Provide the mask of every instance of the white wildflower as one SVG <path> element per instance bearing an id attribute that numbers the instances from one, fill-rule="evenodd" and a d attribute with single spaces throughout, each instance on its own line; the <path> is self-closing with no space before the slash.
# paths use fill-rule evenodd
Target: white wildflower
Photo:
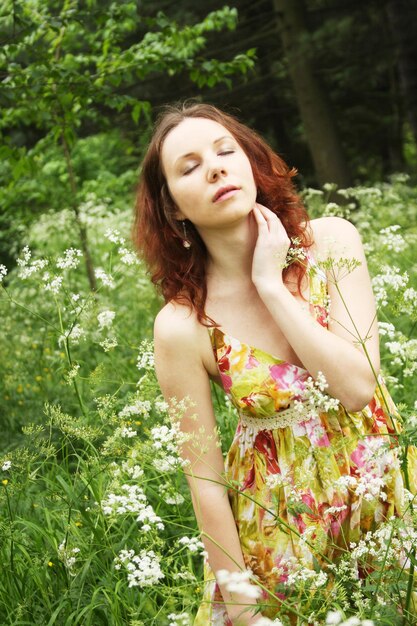
<path id="1" fill-rule="evenodd" d="M 101 503 L 101 508 L 104 515 L 112 515 L 137 514 L 136 520 L 141 524 L 143 530 L 150 530 L 153 525 L 159 530 L 164 530 L 164 525 L 161 518 L 155 512 L 153 508 L 148 502 L 145 494 L 141 488 L 137 485 L 123 484 L 120 488 L 120 493 L 110 493 Z"/>
<path id="2" fill-rule="evenodd" d="M 120 255 L 120 261 L 124 264 L 130 266 L 139 264 L 139 260 L 134 252 L 124 247 L 120 247 L 118 251 Z"/>
<path id="3" fill-rule="evenodd" d="M 17 259 L 17 265 L 20 267 L 25 267 L 29 264 L 31 257 L 31 252 L 28 246 L 26 245 L 23 249 L 21 253 L 21 257 Z"/>
<path id="4" fill-rule="evenodd" d="M 245 595 L 250 598 L 258 598 L 262 595 L 261 588 L 251 583 L 254 579 L 252 572 L 248 571 L 236 572 L 230 572 L 224 569 L 222 569 L 217 571 L 216 578 L 219 585 L 224 585 L 227 591 L 240 593 Z"/>
<path id="5" fill-rule="evenodd" d="M 154 585 L 158 583 L 160 579 L 165 578 L 161 569 L 159 557 L 151 550 L 147 551 L 143 549 L 137 556 L 133 550 L 122 550 L 114 560 L 116 564 L 114 568 L 119 569 L 123 566 L 126 569 L 129 587 L 145 587 Z"/>
<path id="6" fill-rule="evenodd" d="M 412 377 L 417 370 L 417 339 L 413 339 L 407 340 L 406 336 L 400 336 L 400 341 L 386 342 L 385 346 L 394 357 L 391 364 L 403 367 L 403 375 L 406 377 Z"/>
<path id="7" fill-rule="evenodd" d="M 168 616 L 169 622 L 168 626 L 190 626 L 191 624 L 191 617 L 186 613 L 177 614 L 175 613 L 170 613 Z"/>
<path id="8" fill-rule="evenodd" d="M 114 348 L 118 346 L 118 342 L 116 338 L 117 337 L 109 337 L 102 340 L 104 341 L 99 342 L 99 344 L 103 349 L 106 352 L 108 352 Z"/>
<path id="9" fill-rule="evenodd" d="M 5 460 L 7 461 L 4 461 L 1 469 L 3 470 L 1 471 L 8 471 L 11 467 L 12 464 L 10 460 Z"/>
<path id="10" fill-rule="evenodd" d="M 339 625 L 340 623 L 343 619 L 343 614 L 339 611 L 332 611 L 327 614 L 326 619 L 326 625 Z"/>
<path id="11" fill-rule="evenodd" d="M 382 336 L 386 336 L 390 339 L 394 339 L 395 335 L 395 328 L 393 324 L 379 321 L 378 324 L 379 330 L 379 334 Z"/>
<path id="12" fill-rule="evenodd" d="M 113 310 L 105 309 L 97 315 L 97 319 L 99 324 L 99 329 L 100 331 L 106 328 L 110 328 L 112 326 L 114 318 L 115 318 L 116 314 Z"/>
<path id="13" fill-rule="evenodd" d="M 0 265 L 0 283 L 4 282 L 3 281 L 3 280 L 7 274 L 8 271 L 5 265 L 1 264 Z"/>
<path id="14" fill-rule="evenodd" d="M 199 550 L 204 550 L 204 545 L 200 539 L 196 537 L 190 538 L 186 536 L 184 536 L 178 540 L 178 543 L 182 545 L 187 547 L 189 551 L 195 553 L 201 551 Z"/>
<path id="15" fill-rule="evenodd" d="M 120 429 L 120 436 L 124 438 L 132 438 L 136 436 L 137 436 L 137 431 L 129 427 L 122 427 L 124 428 Z"/>
<path id="16" fill-rule="evenodd" d="M 143 340 L 140 345 L 139 350 L 139 354 L 137 360 L 137 369 L 152 369 L 154 366 L 154 359 L 153 342 L 148 340 Z"/>
<path id="17" fill-rule="evenodd" d="M 79 324 L 75 324 L 71 329 L 68 336 L 71 337 L 72 342 L 75 343 L 79 343 L 80 339 L 85 339 L 86 335 L 85 331 Z"/>
<path id="18" fill-rule="evenodd" d="M 410 315 L 416 312 L 417 308 L 417 291 L 413 288 L 407 288 L 403 294 L 403 302 L 401 308 L 402 311 Z"/>
<path id="19" fill-rule="evenodd" d="M 21 279 L 25 279 L 31 276 L 48 265 L 48 260 L 43 259 L 33 261 L 30 265 L 26 266 L 27 265 L 22 265 L 18 275 Z M 17 259 L 17 264 L 19 264 L 20 259 Z"/>
<path id="20" fill-rule="evenodd" d="M 271 474 L 266 477 L 265 482 L 270 489 L 274 489 L 283 487 L 290 484 L 290 478 L 287 474 L 283 473 L 274 473 L 276 474 Z"/>
<path id="21" fill-rule="evenodd" d="M 156 401 L 154 404 L 156 410 L 162 413 L 166 413 L 168 411 L 169 407 L 168 403 L 164 401 Z"/>
<path id="22" fill-rule="evenodd" d="M 382 306 L 386 306 L 388 303 L 388 296 L 387 287 L 391 288 L 395 293 L 406 287 L 409 279 L 407 271 L 402 274 L 398 267 L 385 265 L 382 269 L 381 273 L 372 278 L 372 285 L 377 303 Z"/>
<path id="23" fill-rule="evenodd" d="M 64 256 L 58 258 L 56 262 L 56 266 L 61 269 L 75 269 L 79 265 L 80 261 L 80 257 L 82 257 L 82 252 L 78 249 L 70 248 L 64 251 Z"/>
<path id="24" fill-rule="evenodd" d="M 339 400 L 328 395 L 324 391 L 329 386 L 322 372 L 318 372 L 317 376 L 315 380 L 311 377 L 306 380 L 302 396 L 302 400 L 294 400 L 294 406 L 299 413 L 305 416 L 306 420 L 317 418 L 321 412 L 328 412 L 332 410 L 337 410 L 340 404 Z M 315 436 L 321 436 L 318 431 Z"/>
<path id="25" fill-rule="evenodd" d="M 133 403 L 125 406 L 117 415 L 121 418 L 126 418 L 131 417 L 135 415 L 140 416 L 144 418 L 148 418 L 152 407 L 151 402 L 147 400 L 136 399 Z"/>
<path id="26" fill-rule="evenodd" d="M 144 473 L 141 467 L 135 464 L 131 465 L 131 461 L 123 461 L 120 467 L 116 462 L 110 464 L 114 467 L 113 474 L 115 476 L 120 476 L 123 472 L 127 474 L 131 479 L 137 480 L 142 477 Z"/>
<path id="27" fill-rule="evenodd" d="M 125 239 L 121 236 L 120 231 L 116 229 L 106 229 L 108 230 L 104 233 L 104 237 L 110 241 L 110 242 L 121 245 L 125 243 Z"/>
<path id="28" fill-rule="evenodd" d="M 74 576 L 76 574 L 72 571 L 76 563 L 76 555 L 79 554 L 80 550 L 79 548 L 68 549 L 65 540 L 58 546 L 58 557 L 63 563 L 68 570 L 69 574 Z"/>
<path id="29" fill-rule="evenodd" d="M 67 371 L 65 375 L 65 379 L 67 384 L 71 384 L 78 374 L 78 372 L 80 368 L 80 364 L 74 364 L 71 369 Z"/>
<path id="30" fill-rule="evenodd" d="M 163 483 L 159 488 L 159 492 L 164 502 L 170 505 L 179 505 L 183 504 L 185 500 L 183 496 L 179 492 L 172 490 L 168 489 Z"/>
<path id="31" fill-rule="evenodd" d="M 54 294 L 58 294 L 62 285 L 63 281 L 63 276 L 55 276 L 52 279 L 48 271 L 41 277 L 44 282 L 44 290 L 52 292 Z"/>
<path id="32" fill-rule="evenodd" d="M 114 289 L 115 287 L 115 282 L 112 276 L 108 275 L 102 268 L 96 268 L 95 273 L 96 278 L 102 282 L 102 284 L 110 289 Z"/>
<path id="33" fill-rule="evenodd" d="M 397 232 L 401 229 L 400 225 L 396 224 L 397 225 L 392 225 L 382 229 L 380 232 L 380 243 L 384 246 L 389 250 L 396 252 L 401 252 L 408 246 L 402 235 Z"/>

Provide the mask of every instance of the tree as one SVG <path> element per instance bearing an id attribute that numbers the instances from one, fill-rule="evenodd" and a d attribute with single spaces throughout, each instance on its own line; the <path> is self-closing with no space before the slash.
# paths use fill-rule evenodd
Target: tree
<path id="1" fill-rule="evenodd" d="M 66 168 L 60 179 L 51 180 L 50 198 L 54 197 L 53 184 L 66 186 L 66 203 L 72 210 L 86 264 L 87 275 L 91 289 L 95 289 L 94 265 L 85 224 L 80 217 L 80 205 L 85 198 L 82 182 L 82 172 L 77 171 L 74 156 L 79 138 L 111 130 L 115 115 L 129 111 L 132 123 L 147 131 L 149 127 L 151 106 L 148 100 L 130 94 L 131 90 L 151 75 L 171 75 L 185 73 L 199 86 L 212 86 L 222 81 L 229 82 L 233 74 L 247 71 L 253 64 L 253 51 L 221 61 L 203 56 L 207 33 L 236 27 L 237 11 L 227 7 L 214 11 L 195 24 L 181 26 L 161 13 L 152 18 L 139 15 L 137 2 L 126 0 L 119 2 L 91 0 L 31 0 L 10 0 L 1 8 L 0 37 L 5 43 L 0 54 L 0 67 L 3 89 L 0 102 L 3 109 L 1 128 L 3 143 L 0 156 L 9 163 L 0 174 L 7 182 L 7 191 L 2 198 L 4 212 L 13 212 L 13 191 L 26 179 L 34 175 L 37 163 L 43 154 L 58 145 Z"/>
<path id="2" fill-rule="evenodd" d="M 305 10 L 303 0 L 293 0 L 289 2 L 282 0 L 274 0 L 280 22 L 280 31 L 289 66 L 289 72 L 294 88 L 307 140 L 311 153 L 319 183 L 332 182 L 342 187 L 349 186 L 351 182 L 351 177 L 336 125 L 332 108 L 326 93 L 321 84 L 314 70 L 308 44 L 309 35 L 306 23 Z"/>

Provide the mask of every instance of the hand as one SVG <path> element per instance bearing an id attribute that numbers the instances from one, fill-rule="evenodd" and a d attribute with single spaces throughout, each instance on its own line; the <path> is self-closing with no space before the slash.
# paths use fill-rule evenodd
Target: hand
<path id="1" fill-rule="evenodd" d="M 258 236 L 254 251 L 252 265 L 252 281 L 258 290 L 269 289 L 275 285 L 283 285 L 282 278 L 282 274 L 288 250 L 290 246 L 290 240 L 282 223 L 275 213 L 262 205 L 256 203 L 253 211 L 253 215 L 256 221 L 258 229 Z"/>

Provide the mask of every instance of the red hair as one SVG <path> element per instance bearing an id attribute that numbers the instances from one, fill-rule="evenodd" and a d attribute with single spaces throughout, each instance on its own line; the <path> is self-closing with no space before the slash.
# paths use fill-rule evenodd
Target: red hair
<path id="1" fill-rule="evenodd" d="M 186 220 L 187 238 L 191 244 L 190 248 L 184 248 L 180 222 L 174 218 L 176 207 L 170 195 L 161 164 L 161 152 L 164 141 L 169 132 L 187 118 L 206 118 L 219 123 L 232 134 L 249 158 L 258 192 L 256 201 L 266 206 L 280 217 L 290 239 L 298 238 L 300 246 L 309 247 L 312 243 L 307 231 L 308 215 L 295 191 L 292 179 L 297 173 L 294 168 L 290 169 L 259 135 L 233 117 L 208 104 L 185 104 L 177 107 L 169 107 L 158 117 L 152 138 L 142 164 L 132 229 L 132 241 L 149 268 L 152 282 L 158 287 L 166 302 L 173 300 L 188 304 L 196 311 L 199 322 L 217 325 L 204 313 L 207 294 L 206 276 L 207 250 L 198 232 L 190 221 Z M 296 273 L 299 291 L 306 270 L 304 265 L 296 261 L 290 265 Z M 284 271 L 284 280 L 289 271 L 287 267 Z"/>

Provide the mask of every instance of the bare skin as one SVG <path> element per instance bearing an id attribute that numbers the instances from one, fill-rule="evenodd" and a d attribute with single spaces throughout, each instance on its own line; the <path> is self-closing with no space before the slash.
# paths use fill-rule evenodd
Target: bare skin
<path id="1" fill-rule="evenodd" d="M 329 275 L 328 289 L 331 300 L 331 320 L 327 331 L 311 317 L 306 304 L 308 297 L 308 280 L 304 280 L 301 294 L 296 293 L 294 282 L 283 280 L 282 267 L 290 242 L 281 221 L 273 212 L 255 202 L 256 189 L 246 155 L 227 130 L 215 122 L 201 118 L 185 120 L 167 136 L 162 151 L 163 166 L 170 192 L 178 208 L 177 218 L 191 220 L 205 242 L 209 255 L 206 313 L 220 324 L 224 331 L 243 342 L 307 369 L 313 377 L 322 371 L 327 381 L 329 393 L 340 400 L 349 411 L 360 410 L 370 401 L 375 388 L 375 375 L 379 370 L 379 353 L 374 301 L 362 246 L 358 233 L 351 224 L 338 218 L 323 218 L 310 222 L 314 242 L 313 253 L 316 257 L 355 258 L 362 263 L 335 287 Z M 216 421 L 211 401 L 209 380 L 220 381 L 207 329 L 198 322 L 196 314 L 184 305 L 170 302 L 160 311 L 155 322 L 155 354 L 157 375 L 165 399 L 190 397 L 193 405 L 181 422 L 182 431 L 193 434 L 194 440 L 183 446 L 182 456 L 190 462 L 188 477 L 195 511 L 212 569 L 243 570 L 245 566 L 238 535 L 224 485 L 224 463 L 215 432 Z M 259 618 L 252 613 L 244 613 L 238 603 L 254 605 L 255 601 L 220 588 L 233 624 L 255 624 Z M 357 343 L 358 335 L 362 338 L 368 337 L 366 344 L 367 356 Z M 220 189 L 234 188 L 218 200 L 216 196 Z M 200 428 L 205 434 L 202 447 Z"/>

